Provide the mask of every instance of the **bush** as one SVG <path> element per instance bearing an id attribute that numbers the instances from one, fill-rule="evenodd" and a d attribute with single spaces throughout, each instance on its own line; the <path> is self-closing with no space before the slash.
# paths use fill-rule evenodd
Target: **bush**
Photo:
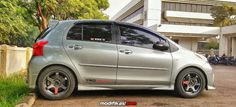
<path id="1" fill-rule="evenodd" d="M 16 74 L 11 76 L 6 78 L 7 77 L 2 77 L 1 75 L 0 80 L 0 107 L 14 107 L 17 103 L 18 102 L 26 95 L 28 94 L 29 90 L 29 89 L 26 83 L 25 82 L 24 78 L 25 76 L 21 74 Z"/>
<path id="2" fill-rule="evenodd" d="M 204 48 L 209 49 L 219 49 L 219 44 L 216 39 L 211 39 L 210 38 L 209 43 L 205 44 L 204 47 Z"/>

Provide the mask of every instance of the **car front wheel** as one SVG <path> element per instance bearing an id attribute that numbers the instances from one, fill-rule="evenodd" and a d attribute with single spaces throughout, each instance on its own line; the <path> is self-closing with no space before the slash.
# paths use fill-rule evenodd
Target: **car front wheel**
<path id="1" fill-rule="evenodd" d="M 181 97 L 188 98 L 192 98 L 196 97 L 201 94 L 201 93 L 204 89 L 206 84 L 206 82 L 205 78 L 203 74 L 199 69 L 193 68 L 186 68 L 188 69 L 184 69 L 178 76 L 176 80 L 175 86 L 175 90 Z"/>
<path id="2" fill-rule="evenodd" d="M 55 100 L 60 99 L 66 98 L 66 97 L 70 96 L 73 91 L 75 87 L 75 79 L 73 75 L 70 70 L 64 67 L 60 66 L 51 66 L 42 71 L 42 72 L 39 76 L 37 83 L 38 89 L 41 95 L 46 98 L 49 99 Z"/>

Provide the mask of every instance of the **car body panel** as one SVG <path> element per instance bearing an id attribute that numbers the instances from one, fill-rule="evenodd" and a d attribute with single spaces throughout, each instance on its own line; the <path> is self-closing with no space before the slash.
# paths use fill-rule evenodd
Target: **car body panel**
<path id="1" fill-rule="evenodd" d="M 168 85 L 170 81 L 171 72 L 172 68 L 172 58 L 171 53 L 167 52 L 164 52 L 156 50 L 138 47 L 122 45 L 118 45 L 118 50 L 122 50 L 126 49 L 132 51 L 132 53 L 131 54 L 127 54 L 119 52 L 118 70 L 117 75 L 117 83 L 118 85 L 122 84 L 126 84 L 153 85 L 159 84 L 160 85 Z"/>
<path id="2" fill-rule="evenodd" d="M 115 44 L 100 43 L 84 41 L 77 41 L 66 40 L 64 43 L 65 50 L 67 51 L 68 56 L 70 56 L 71 61 L 76 65 L 78 70 L 82 76 L 89 84 L 114 84 L 116 80 L 117 64 L 117 48 Z M 82 49 L 76 50 L 67 47 L 71 46 L 69 45 L 73 45 L 76 44 L 81 45 Z M 99 81 L 100 79 L 100 83 Z"/>
<path id="3" fill-rule="evenodd" d="M 79 73 L 73 64 L 70 60 L 63 48 L 62 43 L 62 38 L 64 37 L 63 33 L 66 29 L 70 23 L 66 22 L 67 23 L 61 22 L 60 22 L 46 37 L 38 41 L 45 41 L 45 40 L 49 41 L 47 45 L 45 45 L 44 50 L 44 56 L 36 56 L 35 58 L 33 55 L 29 63 L 28 72 L 28 79 L 29 87 L 32 88 L 36 88 L 36 83 L 38 76 L 43 69 L 49 66 L 54 65 L 61 65 L 66 67 L 73 71 L 73 73 L 77 79 L 78 80 L 82 81 Z"/>
<path id="4" fill-rule="evenodd" d="M 214 81 L 214 73 L 211 67 L 207 61 L 200 58 L 195 53 L 180 46 L 172 41 L 168 40 L 176 46 L 178 46 L 179 50 L 175 52 L 172 52 L 173 60 L 173 64 L 171 82 L 172 87 L 174 87 L 175 82 L 178 75 L 181 71 L 189 67 L 193 67 L 198 69 L 202 71 L 202 73 L 206 76 L 207 84 L 207 85 L 210 85 L 206 87 L 208 90 L 208 87 L 214 87 L 213 83 Z M 202 57 L 204 57 L 203 55 Z"/>

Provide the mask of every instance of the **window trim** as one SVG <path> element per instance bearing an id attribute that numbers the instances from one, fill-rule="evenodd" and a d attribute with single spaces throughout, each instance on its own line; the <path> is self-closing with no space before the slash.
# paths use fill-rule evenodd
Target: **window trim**
<path id="1" fill-rule="evenodd" d="M 115 35 L 115 30 L 116 30 L 113 22 L 104 22 L 106 23 L 102 22 L 75 22 L 67 31 L 65 35 L 66 35 L 65 38 L 66 41 L 80 41 L 89 42 L 104 43 L 112 44 L 116 44 L 116 38 L 114 38 L 116 34 Z M 71 29 L 72 28 L 76 25 L 81 25 L 82 27 L 82 35 L 83 33 L 83 28 L 84 30 L 83 25 L 85 25 L 86 24 L 96 24 L 100 25 L 98 24 L 103 25 L 111 25 L 111 42 L 101 42 L 95 41 L 83 40 L 83 35 L 81 38 L 82 40 L 71 40 L 67 39 L 68 33 Z"/>

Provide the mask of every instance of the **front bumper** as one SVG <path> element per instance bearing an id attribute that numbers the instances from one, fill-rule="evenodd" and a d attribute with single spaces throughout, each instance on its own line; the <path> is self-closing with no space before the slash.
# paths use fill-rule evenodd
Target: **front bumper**
<path id="1" fill-rule="evenodd" d="M 207 89 L 210 90 L 214 90 L 217 89 L 213 86 L 209 86 L 208 84 Z"/>
<path id="2" fill-rule="evenodd" d="M 210 64 L 209 63 L 205 63 L 203 66 L 203 71 L 204 69 L 207 79 L 207 84 L 206 89 L 208 90 L 212 90 L 216 89 L 214 83 L 215 75 L 214 77 L 214 72 Z"/>

